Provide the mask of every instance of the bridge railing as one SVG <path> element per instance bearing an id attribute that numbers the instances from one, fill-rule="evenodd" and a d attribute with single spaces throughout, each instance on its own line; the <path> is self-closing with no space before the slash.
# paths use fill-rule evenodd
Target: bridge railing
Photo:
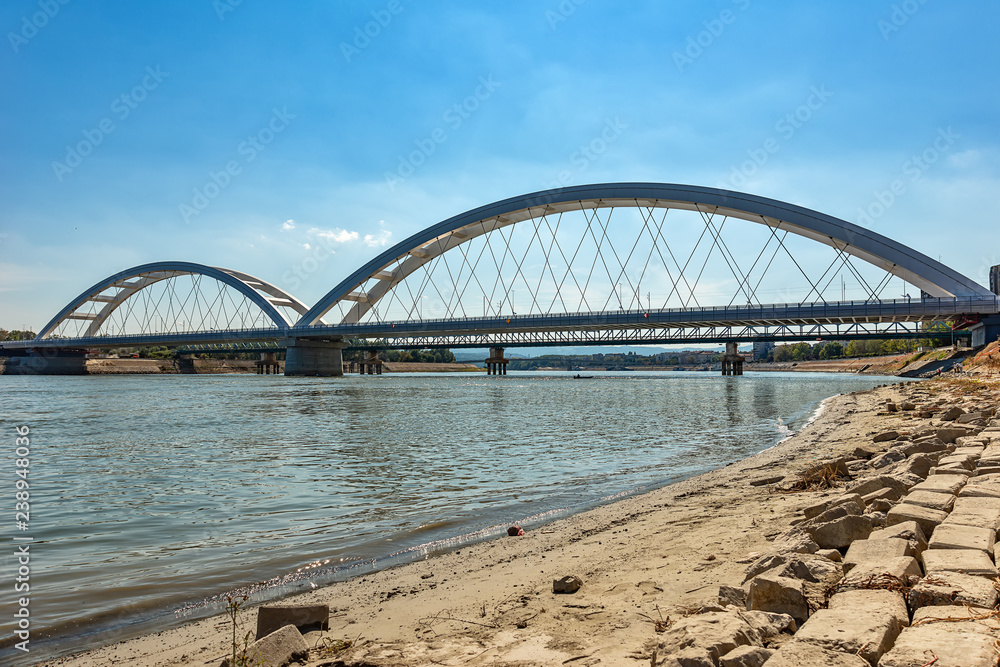
<path id="1" fill-rule="evenodd" d="M 828 302 L 726 306 L 702 306 L 690 308 L 630 309 L 552 314 L 505 314 L 442 318 L 421 318 L 409 320 L 389 320 L 343 325 L 314 325 L 292 328 L 290 333 L 335 330 L 356 331 L 387 326 L 409 327 L 414 326 L 434 327 L 447 324 L 502 323 L 514 326 L 530 323 L 546 323 L 552 326 L 584 324 L 589 317 L 596 324 L 634 323 L 638 315 L 658 324 L 670 322 L 737 321 L 745 319 L 778 321 L 793 319 L 856 319 L 889 318 L 930 321 L 954 315 L 1000 313 L 1000 297 L 970 296 L 969 297 L 877 300 L 856 300 L 837 302 Z"/>

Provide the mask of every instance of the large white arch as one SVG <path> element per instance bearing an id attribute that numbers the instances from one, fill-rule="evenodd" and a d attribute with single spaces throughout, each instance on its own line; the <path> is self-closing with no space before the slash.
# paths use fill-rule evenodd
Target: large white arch
<path id="1" fill-rule="evenodd" d="M 197 274 L 207 276 L 233 287 L 262 309 L 275 326 L 282 330 L 289 328 L 292 324 L 278 311 L 277 307 L 288 307 L 303 316 L 307 311 L 305 304 L 286 292 L 275 286 L 251 275 L 227 269 L 180 261 L 166 261 L 146 264 L 127 269 L 102 280 L 80 294 L 47 323 L 37 335 L 35 340 L 40 340 L 52 334 L 60 324 L 69 319 L 90 320 L 84 337 L 94 337 L 111 314 L 129 298 L 141 290 L 163 280 L 180 276 Z M 101 293 L 113 287 L 118 290 L 113 296 Z M 99 303 L 99 309 L 92 308 Z"/>
<path id="2" fill-rule="evenodd" d="M 295 329 L 322 323 L 322 318 L 337 302 L 350 301 L 354 303 L 340 324 L 356 324 L 372 306 L 409 275 L 433 259 L 471 239 L 494 230 L 548 214 L 582 209 L 613 207 L 647 207 L 689 210 L 738 218 L 790 232 L 837 249 L 887 271 L 934 297 L 993 296 L 988 289 L 914 249 L 852 223 L 799 206 L 754 195 L 713 188 L 686 185 L 647 183 L 613 183 L 577 186 L 532 193 L 489 204 L 442 221 L 402 241 L 365 264 L 330 291 L 297 321 Z M 374 288 L 362 293 L 357 290 L 371 279 L 380 281 Z M 399 263 L 391 272 L 386 269 Z"/>

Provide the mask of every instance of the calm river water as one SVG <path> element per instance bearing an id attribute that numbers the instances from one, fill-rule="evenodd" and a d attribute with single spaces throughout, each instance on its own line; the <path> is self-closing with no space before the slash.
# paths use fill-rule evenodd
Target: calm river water
<path id="1" fill-rule="evenodd" d="M 896 378 L 814 374 L 753 374 L 733 379 L 706 373 L 596 373 L 593 380 L 574 380 L 566 373 L 526 373 L 494 378 L 478 374 L 413 374 L 329 379 L 247 375 L 191 376 L 0 377 L 8 515 L 2 567 L 4 609 L 15 610 L 13 537 L 30 537 L 30 654 L 16 652 L 11 612 L 0 617 L 0 664 L 25 664 L 219 611 L 217 595 L 248 586 L 259 601 L 499 534 L 513 521 L 531 528 L 545 521 L 720 466 L 772 446 L 804 423 L 824 397 L 883 384 Z M 14 528 L 15 431 L 17 425 L 30 426 L 30 526 L 25 532 Z"/>

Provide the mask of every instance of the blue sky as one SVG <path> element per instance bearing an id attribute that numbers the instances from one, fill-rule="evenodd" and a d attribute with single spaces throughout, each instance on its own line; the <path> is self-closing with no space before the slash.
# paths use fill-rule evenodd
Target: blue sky
<path id="1" fill-rule="evenodd" d="M 591 0 L 491 3 L 361 2 L 109 2 L 7 1 L 0 5 L 0 77 L 4 92 L 0 107 L 0 326 L 38 328 L 84 288 L 125 267 L 171 258 L 233 268 L 292 289 L 291 271 L 308 257 L 320 257 L 318 270 L 294 284 L 294 294 L 310 305 L 366 259 L 425 227 L 478 205 L 564 183 L 652 181 L 726 187 L 801 204 L 866 226 L 917 248 L 985 284 L 989 265 L 999 263 L 998 200 L 1000 89 L 996 84 L 998 4 L 931 0 L 795 3 L 755 0 L 614 3 Z M 583 158 L 578 150 L 610 127 L 616 128 L 602 153 Z M 898 179 L 906 188 L 884 211 L 872 204 Z"/>

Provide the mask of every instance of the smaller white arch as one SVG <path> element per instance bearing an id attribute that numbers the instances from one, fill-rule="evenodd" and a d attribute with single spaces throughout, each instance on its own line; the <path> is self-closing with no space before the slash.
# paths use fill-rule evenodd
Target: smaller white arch
<path id="1" fill-rule="evenodd" d="M 301 316 L 308 311 L 307 306 L 295 297 L 272 284 L 248 274 L 224 268 L 208 266 L 189 262 L 166 261 L 145 264 L 127 269 L 102 280 L 80 294 L 47 323 L 37 335 L 35 340 L 41 340 L 51 335 L 63 322 L 73 319 L 90 321 L 83 337 L 94 337 L 112 313 L 128 299 L 143 289 L 161 281 L 185 275 L 202 275 L 213 278 L 234 288 L 256 304 L 279 329 L 284 330 L 293 324 L 277 309 L 284 307 L 290 308 Z M 102 293 L 111 288 L 118 289 L 114 295 L 106 295 Z"/>

